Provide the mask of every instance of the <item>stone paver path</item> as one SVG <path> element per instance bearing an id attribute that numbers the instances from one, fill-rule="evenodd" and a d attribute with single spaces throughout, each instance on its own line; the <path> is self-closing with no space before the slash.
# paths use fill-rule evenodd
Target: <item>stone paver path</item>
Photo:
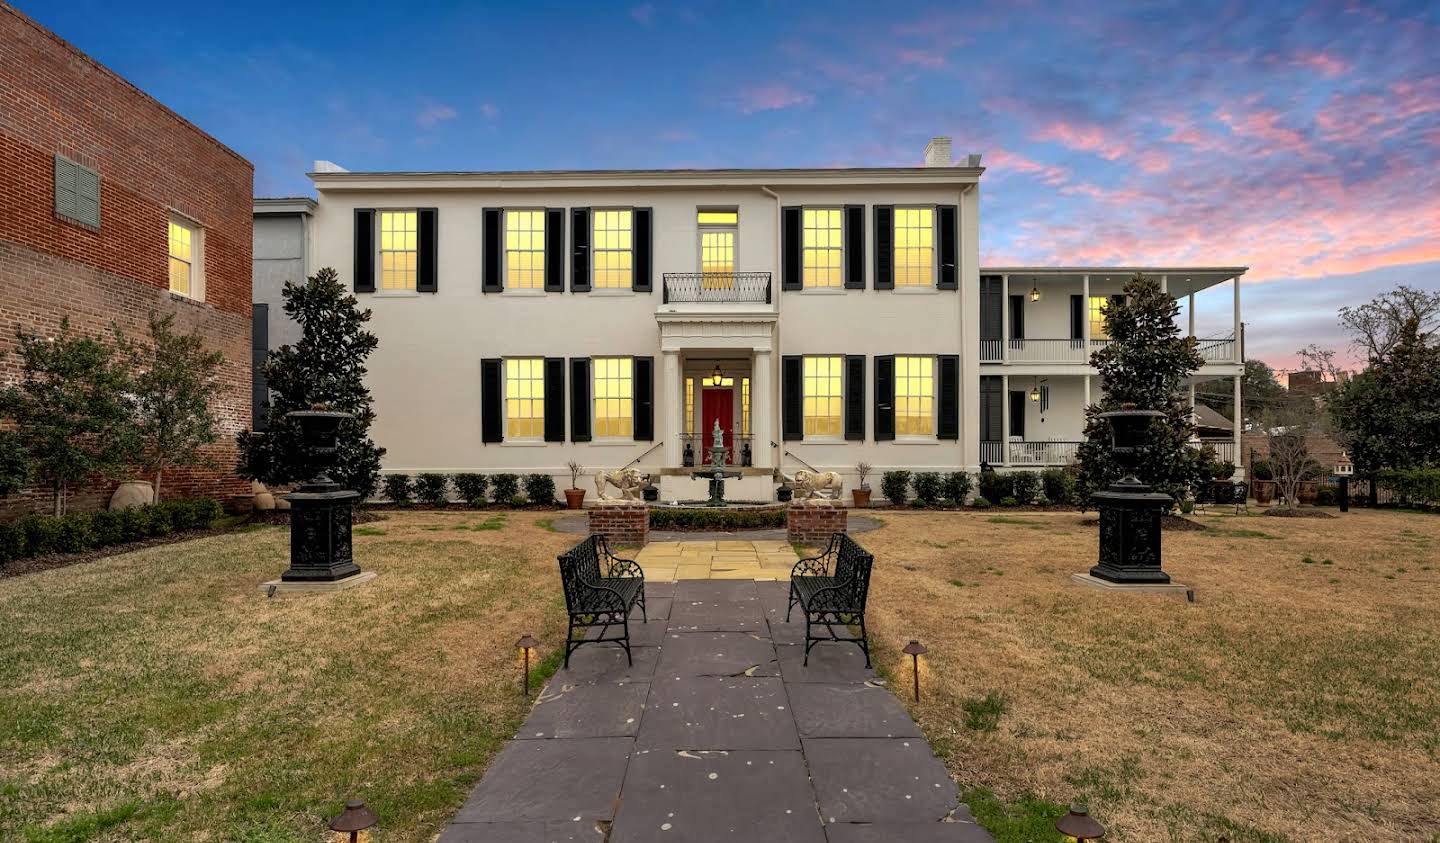
<path id="1" fill-rule="evenodd" d="M 646 544 L 634 558 L 644 572 L 648 583 L 695 579 L 788 580 L 791 570 L 798 560 L 795 550 L 784 540 L 764 540 L 653 541 Z"/>
<path id="2" fill-rule="evenodd" d="M 900 702 L 863 665 L 863 655 L 854 644 L 825 643 L 813 648 L 808 667 L 802 665 L 804 625 L 784 622 L 788 583 L 683 579 L 677 583 L 647 581 L 650 622 L 631 621 L 634 666 L 615 645 L 582 646 L 542 692 L 529 718 L 499 756 L 444 834 L 440 843 L 712 843 L 994 843 L 960 803 L 953 783 Z M 765 549 L 757 547 L 749 564 L 764 567 Z M 710 565 L 728 549 L 715 546 Z"/>

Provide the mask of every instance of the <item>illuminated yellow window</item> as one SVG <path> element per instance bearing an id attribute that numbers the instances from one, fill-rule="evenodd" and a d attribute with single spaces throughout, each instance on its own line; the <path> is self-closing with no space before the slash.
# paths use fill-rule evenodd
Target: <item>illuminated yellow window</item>
<path id="1" fill-rule="evenodd" d="M 811 357 L 806 356 L 803 362 L 804 435 L 809 436 L 840 436 L 842 432 L 842 374 L 843 358 L 839 356 Z"/>
<path id="2" fill-rule="evenodd" d="M 734 226 L 738 225 L 738 210 L 698 210 L 697 215 L 697 224 L 702 225 L 719 225 Z"/>
<path id="3" fill-rule="evenodd" d="M 545 212 L 541 210 L 505 210 L 506 239 L 506 286 L 510 289 L 543 289 L 545 264 Z"/>
<path id="4" fill-rule="evenodd" d="M 933 208 L 896 208 L 894 212 L 894 270 L 896 286 L 930 286 L 934 284 L 934 233 Z"/>
<path id="5" fill-rule="evenodd" d="M 169 287 L 172 292 L 187 296 L 194 296 L 195 232 L 193 228 L 176 219 L 172 218 L 169 223 Z"/>
<path id="6" fill-rule="evenodd" d="M 738 223 L 738 210 L 714 211 L 701 210 L 696 213 L 700 239 L 700 270 L 704 275 L 701 286 L 705 289 L 731 289 L 734 285 L 736 238 L 736 227 Z"/>
<path id="7" fill-rule="evenodd" d="M 1110 302 L 1107 296 L 1090 296 L 1088 306 L 1088 316 L 1090 324 L 1090 336 L 1092 340 L 1109 340 L 1105 325 L 1105 309 Z"/>
<path id="8" fill-rule="evenodd" d="M 934 357 L 899 357 L 895 359 L 895 422 L 897 435 L 919 436 L 932 435 L 934 431 Z"/>
<path id="9" fill-rule="evenodd" d="M 734 381 L 732 377 L 726 376 L 716 376 L 713 375 L 703 378 L 703 387 L 733 387 Z"/>
<path id="10" fill-rule="evenodd" d="M 592 361 L 593 377 L 594 434 L 597 437 L 629 437 L 633 435 L 633 362 L 631 358 L 596 358 Z"/>
<path id="11" fill-rule="evenodd" d="M 593 216 L 593 243 L 594 265 L 593 286 L 598 289 L 631 288 L 633 276 L 633 216 L 631 210 L 596 210 Z"/>
<path id="12" fill-rule="evenodd" d="M 685 411 L 685 434 L 693 434 L 695 425 L 694 414 L 694 405 L 695 381 L 693 377 L 686 377 Z"/>
<path id="13" fill-rule="evenodd" d="M 415 211 L 382 211 L 380 215 L 380 234 L 381 288 L 388 290 L 412 290 L 416 289 L 417 265 L 417 215 Z"/>
<path id="14" fill-rule="evenodd" d="M 520 358 L 505 360 L 506 420 L 506 437 L 512 439 L 537 439 L 542 437 L 544 432 L 544 367 L 542 358 Z"/>
<path id="15" fill-rule="evenodd" d="M 809 288 L 840 287 L 842 283 L 841 259 L 842 251 L 842 226 L 840 209 L 819 209 L 805 208 L 803 212 L 803 286 Z"/>
<path id="16" fill-rule="evenodd" d="M 750 422 L 751 418 L 750 399 L 750 378 L 746 377 L 742 379 L 742 435 L 750 436 Z"/>

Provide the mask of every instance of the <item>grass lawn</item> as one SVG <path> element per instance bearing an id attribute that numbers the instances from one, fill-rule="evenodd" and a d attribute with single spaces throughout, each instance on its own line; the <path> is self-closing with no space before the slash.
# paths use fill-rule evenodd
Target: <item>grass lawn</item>
<path id="1" fill-rule="evenodd" d="M 536 527 L 537 514 L 400 514 L 356 529 L 356 556 L 380 578 L 360 588 L 334 595 L 266 598 L 257 585 L 283 571 L 289 548 L 286 528 L 267 527 L 151 549 L 0 582 L 0 841 L 160 840 L 322 841 L 324 824 L 351 794 L 363 796 L 384 818 L 382 840 L 428 840 L 441 828 L 526 711 L 514 642 L 525 632 L 553 645 L 563 638 L 563 607 L 553 557 L 574 539 Z"/>
<path id="2" fill-rule="evenodd" d="M 883 528 L 857 537 L 877 557 L 871 627 L 883 667 L 908 690 L 910 665 L 899 649 L 916 636 L 931 650 L 922 665 L 923 702 L 913 711 L 980 815 L 1002 841 L 1044 840 L 1051 808 L 1082 798 L 1120 841 L 1440 840 L 1440 518 L 1431 515 L 1357 511 L 1332 520 L 1202 515 L 1209 532 L 1166 532 L 1166 569 L 1197 591 L 1195 605 L 1170 596 L 1116 595 L 1071 585 L 1069 575 L 1093 565 L 1097 530 L 1077 514 L 885 513 Z"/>

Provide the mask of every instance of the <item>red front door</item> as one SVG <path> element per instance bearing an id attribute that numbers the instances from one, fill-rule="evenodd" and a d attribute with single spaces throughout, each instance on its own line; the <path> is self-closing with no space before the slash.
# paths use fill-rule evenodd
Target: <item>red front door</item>
<path id="1" fill-rule="evenodd" d="M 723 432 L 723 443 L 729 451 L 728 461 L 733 463 L 733 390 L 729 388 L 705 388 L 702 394 L 702 442 L 700 447 L 703 463 L 710 463 L 709 449 L 713 446 L 713 429 L 717 419 Z"/>

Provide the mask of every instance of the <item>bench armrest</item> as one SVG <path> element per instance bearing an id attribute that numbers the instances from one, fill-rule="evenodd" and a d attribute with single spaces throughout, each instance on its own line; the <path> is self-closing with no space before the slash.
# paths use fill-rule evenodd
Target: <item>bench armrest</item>
<path id="1" fill-rule="evenodd" d="M 607 577 L 614 578 L 620 577 L 644 579 L 643 569 L 634 560 L 617 557 L 611 557 Z"/>
<path id="2" fill-rule="evenodd" d="M 829 571 L 829 554 L 822 554 L 818 556 L 800 559 L 792 568 L 791 576 L 827 576 Z"/>

